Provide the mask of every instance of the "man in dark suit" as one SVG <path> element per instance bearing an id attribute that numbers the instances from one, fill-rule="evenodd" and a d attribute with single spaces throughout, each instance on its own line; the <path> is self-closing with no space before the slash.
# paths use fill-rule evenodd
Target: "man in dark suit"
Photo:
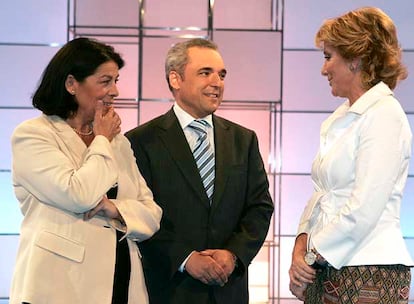
<path id="1" fill-rule="evenodd" d="M 216 45 L 208 40 L 196 38 L 174 45 L 168 52 L 165 65 L 167 81 L 175 99 L 173 109 L 145 124 L 127 132 L 141 172 L 153 192 L 155 201 L 163 208 L 161 228 L 151 239 L 140 244 L 146 281 L 151 304 L 175 304 L 196 303 L 237 304 L 248 303 L 248 267 L 265 240 L 273 211 L 273 203 L 268 190 L 269 185 L 261 156 L 259 152 L 257 138 L 254 132 L 213 114 L 219 106 L 223 98 L 225 71 L 224 63 Z M 204 144 L 206 153 L 209 181 L 205 182 L 205 172 L 198 170 L 200 154 L 195 156 Z M 203 122 L 194 128 L 192 122 L 196 119 Z"/>

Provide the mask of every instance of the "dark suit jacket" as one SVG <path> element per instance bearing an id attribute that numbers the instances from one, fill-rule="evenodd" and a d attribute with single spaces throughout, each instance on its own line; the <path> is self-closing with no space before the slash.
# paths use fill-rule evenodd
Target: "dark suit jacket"
<path id="1" fill-rule="evenodd" d="M 164 304 L 209 303 L 208 298 L 213 296 L 217 304 L 237 304 L 248 303 L 248 283 L 247 268 L 265 240 L 273 210 L 273 203 L 268 190 L 269 185 L 261 156 L 259 152 L 257 138 L 254 132 L 222 118 L 213 115 L 215 145 L 216 173 L 214 193 L 211 207 L 206 194 L 193 156 L 182 129 L 172 109 L 165 114 L 126 133 L 136 156 L 138 166 L 154 195 L 154 200 L 164 209 L 160 229 L 151 239 L 140 244 L 146 281 L 151 303 Z M 237 268 L 224 287 L 206 285 L 188 275 L 177 270 L 192 250 L 201 251 L 205 249 L 227 249 L 236 254 L 239 260 Z"/>

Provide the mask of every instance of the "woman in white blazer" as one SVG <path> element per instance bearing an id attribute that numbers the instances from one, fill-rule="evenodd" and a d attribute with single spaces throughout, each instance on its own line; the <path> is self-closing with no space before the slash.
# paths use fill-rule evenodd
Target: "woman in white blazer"
<path id="1" fill-rule="evenodd" d="M 17 127 L 12 136 L 12 173 L 14 190 L 24 216 L 21 228 L 20 241 L 10 295 L 10 304 L 30 303 L 35 304 L 51 303 L 55 304 L 94 303 L 100 304 L 123 303 L 148 303 L 148 299 L 137 242 L 148 239 L 158 230 L 162 211 L 153 200 L 152 194 L 138 170 L 128 141 L 120 132 L 120 119 L 112 105 L 114 99 L 118 94 L 116 83 L 124 61 L 112 47 L 91 39 L 79 38 L 69 42 L 58 51 L 45 69 L 40 84 L 33 97 L 33 106 L 43 112 L 41 116 L 24 122 Z"/>
<path id="2" fill-rule="evenodd" d="M 403 239 L 400 227 L 400 205 L 408 173 L 412 135 L 406 115 L 391 91 L 396 87 L 397 81 L 406 77 L 406 69 L 401 63 L 401 52 L 393 22 L 384 12 L 377 8 L 365 7 L 324 22 L 316 35 L 316 45 L 323 49 L 325 60 L 321 73 L 328 79 L 333 95 L 347 99 L 321 126 L 319 151 L 312 165 L 312 178 L 314 191 L 302 215 L 294 248 L 290 270 L 290 288 L 293 294 L 308 304 L 333 303 L 400 303 L 408 303 L 411 276 L 409 267 L 413 264 Z"/>

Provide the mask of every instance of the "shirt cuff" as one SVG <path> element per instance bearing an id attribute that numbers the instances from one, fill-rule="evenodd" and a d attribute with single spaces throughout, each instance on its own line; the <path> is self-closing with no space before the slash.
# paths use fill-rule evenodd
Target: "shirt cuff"
<path id="1" fill-rule="evenodd" d="M 183 262 L 178 269 L 179 271 L 183 273 L 185 270 L 185 266 L 187 262 L 190 257 L 194 252 L 195 251 L 192 251 Z"/>

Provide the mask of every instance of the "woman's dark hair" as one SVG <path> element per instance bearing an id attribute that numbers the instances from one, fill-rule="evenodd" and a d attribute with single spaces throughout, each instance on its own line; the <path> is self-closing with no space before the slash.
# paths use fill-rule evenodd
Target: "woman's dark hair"
<path id="1" fill-rule="evenodd" d="M 33 106 L 47 115 L 56 115 L 64 119 L 69 118 L 77 112 L 78 104 L 75 99 L 66 89 L 65 82 L 69 74 L 72 75 L 78 82 L 82 82 L 86 78 L 95 73 L 96 69 L 102 64 L 109 61 L 114 61 L 120 70 L 124 66 L 124 62 L 119 53 L 115 52 L 113 47 L 89 38 L 77 38 L 67 43 L 56 53 L 47 66 L 44 71 L 39 85 L 33 96 L 32 102 Z"/>

